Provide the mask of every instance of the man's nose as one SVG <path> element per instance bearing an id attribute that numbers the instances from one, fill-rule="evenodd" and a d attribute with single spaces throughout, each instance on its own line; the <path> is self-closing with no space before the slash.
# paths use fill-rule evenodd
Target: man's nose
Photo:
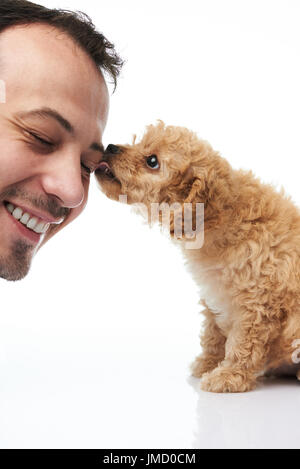
<path id="1" fill-rule="evenodd" d="M 106 153 L 113 154 L 117 154 L 121 153 L 121 151 L 120 147 L 117 146 L 113 144 L 109 144 L 106 149 L 105 152 Z"/>
<path id="2" fill-rule="evenodd" d="M 78 207 L 82 202 L 85 196 L 82 175 L 82 171 L 77 154 L 76 158 L 72 155 L 66 155 L 64 158 L 61 154 L 61 159 L 58 158 L 54 161 L 49 162 L 49 166 L 43 175 L 42 182 L 43 188 L 48 195 L 52 195 L 59 199 L 61 204 L 65 207 L 72 208 Z"/>

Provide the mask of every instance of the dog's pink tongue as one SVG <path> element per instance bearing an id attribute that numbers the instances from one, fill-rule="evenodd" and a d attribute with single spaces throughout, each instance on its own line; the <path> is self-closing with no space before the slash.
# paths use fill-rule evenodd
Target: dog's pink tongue
<path id="1" fill-rule="evenodd" d="M 97 170 L 104 171 L 108 169 L 109 171 L 110 169 L 109 164 L 105 161 L 101 161 L 103 162 L 100 162 L 99 166 L 98 164 Z"/>

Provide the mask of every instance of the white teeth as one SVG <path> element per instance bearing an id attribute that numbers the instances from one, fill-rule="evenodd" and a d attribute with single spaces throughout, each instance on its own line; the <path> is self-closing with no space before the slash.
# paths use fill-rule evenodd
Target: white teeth
<path id="1" fill-rule="evenodd" d="M 20 222 L 26 225 L 28 222 L 30 218 L 30 215 L 27 213 L 23 214 L 23 215 L 20 220 Z"/>
<path id="2" fill-rule="evenodd" d="M 50 225 L 50 223 L 43 222 L 41 221 L 36 217 L 32 217 L 27 213 L 22 214 L 24 213 L 20 207 L 16 207 L 9 203 L 6 206 L 7 210 L 12 214 L 14 218 L 18 220 L 28 228 L 39 234 L 45 233 L 48 229 Z"/>
<path id="3" fill-rule="evenodd" d="M 17 208 L 14 209 L 12 213 L 13 217 L 18 220 L 22 217 L 22 213 L 23 213 L 21 209 L 17 207 Z"/>
<path id="4" fill-rule="evenodd" d="M 46 223 L 41 222 L 37 224 L 33 230 L 34 231 L 37 233 L 42 233 L 44 232 L 45 224 Z"/>
<path id="5" fill-rule="evenodd" d="M 28 228 L 33 230 L 35 227 L 38 221 L 38 219 L 34 217 L 33 218 L 32 217 L 26 225 Z"/>
<path id="6" fill-rule="evenodd" d="M 8 210 L 11 214 L 14 210 L 14 206 L 12 204 L 8 204 L 7 207 Z"/>
<path id="7" fill-rule="evenodd" d="M 44 234 L 48 229 L 50 227 L 50 223 L 46 223 L 44 226 L 43 231 Z"/>

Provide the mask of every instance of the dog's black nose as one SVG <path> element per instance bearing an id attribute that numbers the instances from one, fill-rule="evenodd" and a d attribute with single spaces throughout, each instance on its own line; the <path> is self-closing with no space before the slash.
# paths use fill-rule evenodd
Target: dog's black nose
<path id="1" fill-rule="evenodd" d="M 113 154 L 117 154 L 121 153 L 121 149 L 117 146 L 112 144 L 109 144 L 106 149 L 105 152 L 106 153 Z"/>

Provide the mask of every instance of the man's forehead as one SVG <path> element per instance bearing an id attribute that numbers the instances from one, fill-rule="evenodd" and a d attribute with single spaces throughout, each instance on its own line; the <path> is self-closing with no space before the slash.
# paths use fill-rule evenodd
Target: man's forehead
<path id="1" fill-rule="evenodd" d="M 66 115 L 73 116 L 74 124 L 82 129 L 96 126 L 102 135 L 107 121 L 109 98 L 106 83 L 101 73 L 88 55 L 75 44 L 66 34 L 46 25 L 35 24 L 10 28 L 0 34 L 0 67 L 3 62 L 3 69 L 0 69 L 1 77 L 3 72 L 6 83 L 7 103 L 19 100 L 17 107 L 27 109 L 39 108 L 49 104 L 50 107 L 60 111 L 65 110 Z"/>
<path id="2" fill-rule="evenodd" d="M 68 51 L 75 56 L 79 56 L 80 54 L 84 55 L 87 53 L 75 41 L 68 33 L 46 23 L 34 23 L 30 24 L 23 24 L 10 26 L 0 33 L 0 47 L 3 43 L 3 46 L 9 45 L 11 51 L 12 49 L 15 53 L 19 48 L 26 49 L 29 45 L 37 50 L 42 49 L 49 54 L 54 51 L 54 55 L 60 54 L 64 54 Z M 55 50 L 51 47 L 55 43 Z"/>
<path id="3" fill-rule="evenodd" d="M 85 100 L 89 104 L 94 101 L 100 90 L 104 94 L 108 95 L 106 84 L 102 74 L 88 54 L 65 33 L 47 25 L 34 25 L 16 26 L 9 28 L 0 34 L 0 73 L 2 79 L 6 77 L 12 83 L 16 84 L 16 91 L 20 90 L 20 83 L 28 87 L 28 93 L 35 87 L 35 91 L 42 91 L 46 89 L 54 94 L 63 91 L 72 93 L 74 98 Z"/>

